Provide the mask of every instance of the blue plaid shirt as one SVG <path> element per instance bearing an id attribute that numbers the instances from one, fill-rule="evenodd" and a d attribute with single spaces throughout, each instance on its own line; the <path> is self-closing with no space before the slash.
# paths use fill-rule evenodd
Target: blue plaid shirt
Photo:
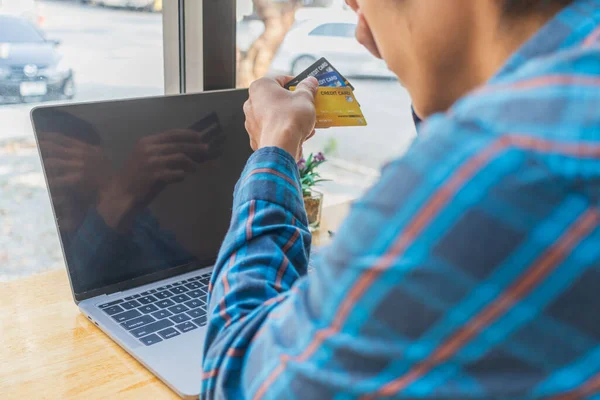
<path id="1" fill-rule="evenodd" d="M 397 398 L 418 399 L 568 399 L 600 397 L 600 0 L 576 0 L 519 50 L 488 84 L 458 101 L 449 112 L 424 120 L 420 134 L 405 156 L 387 165 L 375 187 L 355 204 L 331 246 L 321 251 L 314 274 L 306 275 L 311 241 L 299 186 L 298 169 L 289 154 L 274 148 L 261 149 L 251 157 L 235 191 L 232 221 L 211 282 L 209 331 L 205 345 L 202 397 L 224 399 L 350 399 Z"/>

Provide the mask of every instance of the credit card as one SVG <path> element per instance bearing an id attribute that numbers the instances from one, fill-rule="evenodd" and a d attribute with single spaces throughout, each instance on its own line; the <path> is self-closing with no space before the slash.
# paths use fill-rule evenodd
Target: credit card
<path id="1" fill-rule="evenodd" d="M 316 128 L 320 129 L 334 127 L 362 127 L 367 126 L 367 122 L 355 97 L 352 88 L 348 87 L 333 88 L 329 87 L 319 87 L 315 99 L 315 106 L 317 114 L 317 119 Z M 290 87 L 290 91 L 294 91 L 297 87 Z"/>
<path id="2" fill-rule="evenodd" d="M 337 72 L 333 71 L 328 73 L 320 75 L 317 77 L 320 87 L 349 87 L 344 80 L 344 78 L 340 76 Z"/>
<path id="3" fill-rule="evenodd" d="M 189 129 L 201 134 L 203 144 L 204 143 L 209 143 L 223 135 L 224 133 L 219 120 L 217 114 L 213 112 L 207 116 L 196 122 L 189 127 Z"/>
<path id="4" fill-rule="evenodd" d="M 212 113 L 191 125 L 188 129 L 196 132 L 200 134 L 202 144 L 208 145 L 208 148 L 204 152 L 188 154 L 196 161 L 201 163 L 202 162 L 217 158 L 222 155 L 227 138 L 223 130 L 218 117 L 216 113 Z"/>
<path id="5" fill-rule="evenodd" d="M 285 85 L 286 90 L 296 86 L 305 79 L 312 76 L 318 79 L 320 86 L 341 87 L 350 87 L 353 91 L 354 88 L 345 77 L 336 70 L 325 58 L 321 58 L 307 69 Z M 320 84 L 322 80 L 325 84 Z"/>

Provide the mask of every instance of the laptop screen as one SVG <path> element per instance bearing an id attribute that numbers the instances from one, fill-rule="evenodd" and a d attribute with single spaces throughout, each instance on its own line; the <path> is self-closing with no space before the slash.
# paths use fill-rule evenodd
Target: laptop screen
<path id="1" fill-rule="evenodd" d="M 230 222 L 233 189 L 251 152 L 244 124 L 243 103 L 248 98 L 247 89 L 189 95 L 39 108 L 33 111 L 32 116 L 54 211 L 75 297 L 79 300 L 119 290 L 211 265 L 215 259 Z"/>

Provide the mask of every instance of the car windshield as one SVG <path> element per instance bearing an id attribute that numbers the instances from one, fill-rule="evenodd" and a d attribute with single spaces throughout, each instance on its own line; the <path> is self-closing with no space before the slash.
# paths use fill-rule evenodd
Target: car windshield
<path id="1" fill-rule="evenodd" d="M 0 43 L 39 43 L 44 41 L 44 39 L 37 29 L 32 26 L 31 24 L 26 21 L 16 18 L 0 16 Z"/>
<path id="2" fill-rule="evenodd" d="M 312 36 L 322 36 L 341 37 L 354 38 L 356 29 L 356 24 L 348 23 L 328 23 L 319 26 L 313 30 L 310 34 Z"/>

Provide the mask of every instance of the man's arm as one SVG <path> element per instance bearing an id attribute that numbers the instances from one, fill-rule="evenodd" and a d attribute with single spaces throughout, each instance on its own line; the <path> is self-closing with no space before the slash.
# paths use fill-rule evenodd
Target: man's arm
<path id="1" fill-rule="evenodd" d="M 232 225 L 213 277 L 210 310 L 210 329 L 205 347 L 203 394 L 209 398 L 330 398 L 341 392 L 356 396 L 410 390 L 416 397 L 425 384 L 432 390 L 447 390 L 460 397 L 485 392 L 458 365 L 470 362 L 460 351 L 474 340 L 476 352 L 485 352 L 494 346 L 494 342 L 478 343 L 480 333 L 515 306 L 485 311 L 490 302 L 527 271 L 528 266 L 547 250 L 548 243 L 535 237 L 541 221 L 555 211 L 548 205 L 558 197 L 556 185 L 544 185 L 549 179 L 546 169 L 529 165 L 527 157 L 509 137 L 495 137 L 442 118 L 423 127 L 423 133 L 404 158 L 387 167 L 379 184 L 355 205 L 331 247 L 324 251 L 315 273 L 304 277 L 309 243 L 293 159 L 280 149 L 261 149 L 252 157 L 237 188 Z M 561 217 L 565 232 L 585 214 L 586 204 L 574 202 Z M 469 320 L 482 314 L 494 317 L 472 331 L 463 331 Z M 486 279 L 496 270 L 509 275 L 498 281 Z M 523 213 L 523 207 L 534 207 L 531 214 Z M 535 312 L 525 319 L 535 320 Z"/>
<path id="2" fill-rule="evenodd" d="M 105 221 L 95 208 L 90 207 L 84 220 L 74 233 L 64 234 L 66 243 L 65 250 L 70 268 L 83 291 L 91 290 L 105 284 L 116 282 L 119 276 L 123 275 L 128 264 L 122 257 L 126 249 L 134 246 L 129 238 L 120 234 L 107 225 Z"/>

